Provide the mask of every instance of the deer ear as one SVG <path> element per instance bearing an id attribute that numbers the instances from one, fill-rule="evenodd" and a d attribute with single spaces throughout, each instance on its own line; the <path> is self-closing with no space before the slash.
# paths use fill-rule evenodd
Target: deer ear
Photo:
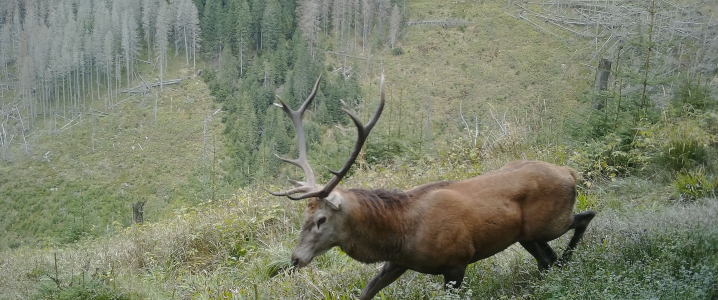
<path id="1" fill-rule="evenodd" d="M 341 204 L 344 200 L 341 194 L 340 194 L 336 192 L 332 192 L 324 199 L 326 200 L 328 205 L 334 210 L 339 210 Z"/>

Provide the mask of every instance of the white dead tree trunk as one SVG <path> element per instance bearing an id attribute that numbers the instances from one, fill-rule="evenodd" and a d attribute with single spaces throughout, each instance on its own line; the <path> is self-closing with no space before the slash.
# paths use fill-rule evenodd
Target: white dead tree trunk
<path id="1" fill-rule="evenodd" d="M 25 153 L 29 155 L 29 149 L 26 138 L 25 131 L 26 131 L 22 117 L 20 112 L 18 108 L 16 106 L 16 109 L 21 126 L 21 131 L 23 139 L 23 149 L 25 152 Z"/>
<path id="2" fill-rule="evenodd" d="M 4 123 L 0 123 L 0 159 L 8 161 L 9 157 L 9 144 L 7 132 L 5 129 Z"/>
<path id="3" fill-rule="evenodd" d="M 479 128 L 480 123 L 478 122 L 478 118 L 475 114 L 474 117 L 474 130 L 472 131 L 469 124 L 464 117 L 462 109 L 462 103 L 460 100 L 460 116 L 465 126 L 468 136 L 471 141 L 474 148 L 476 148 L 478 140 Z"/>

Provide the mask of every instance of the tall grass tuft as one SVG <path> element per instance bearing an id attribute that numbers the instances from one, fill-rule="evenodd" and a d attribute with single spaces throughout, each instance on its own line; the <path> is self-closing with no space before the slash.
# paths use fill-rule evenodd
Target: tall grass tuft
<path id="1" fill-rule="evenodd" d="M 708 152 L 704 146 L 703 143 L 696 139 L 690 138 L 673 140 L 663 147 L 659 160 L 664 165 L 674 171 L 685 171 L 701 165 L 706 165 L 708 161 Z"/>
<path id="2" fill-rule="evenodd" d="M 708 177 L 703 169 L 700 169 L 695 171 L 689 171 L 677 174 L 673 184 L 682 199 L 689 200 L 694 200 L 709 197 L 715 197 L 718 190 L 718 179 Z"/>

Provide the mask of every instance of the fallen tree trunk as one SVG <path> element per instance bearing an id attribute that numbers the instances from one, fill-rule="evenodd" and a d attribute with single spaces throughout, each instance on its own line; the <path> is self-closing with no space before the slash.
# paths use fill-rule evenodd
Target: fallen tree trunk
<path id="1" fill-rule="evenodd" d="M 149 91 L 150 88 L 155 87 L 162 85 L 167 85 L 180 83 L 183 79 L 171 79 L 173 80 L 161 81 L 160 83 L 160 81 L 152 83 L 142 84 L 126 90 L 122 91 L 124 93 L 141 93 Z"/>

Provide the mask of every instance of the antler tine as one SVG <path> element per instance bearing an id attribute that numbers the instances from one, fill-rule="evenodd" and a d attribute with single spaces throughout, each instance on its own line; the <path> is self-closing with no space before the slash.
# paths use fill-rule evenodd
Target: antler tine
<path id="1" fill-rule="evenodd" d="M 309 191 L 312 189 L 308 186 L 300 186 L 302 187 L 298 187 L 282 192 L 273 192 L 269 190 L 266 191 L 269 193 L 275 196 L 286 196 L 291 199 L 294 200 L 299 200 L 304 198 L 298 198 L 290 196 L 293 194 L 310 192 Z"/>
<path id="2" fill-rule="evenodd" d="M 318 90 L 318 86 L 320 82 L 322 75 L 321 73 L 316 81 L 312 91 L 300 108 L 299 111 L 300 111 L 302 115 L 306 109 L 309 105 L 309 104 L 315 96 Z"/>
<path id="3" fill-rule="evenodd" d="M 303 169 L 304 169 L 307 167 L 311 168 L 306 161 L 307 160 L 293 159 L 289 159 L 275 154 L 275 157 L 284 162 L 292 164 Z"/>
<path id="4" fill-rule="evenodd" d="M 312 91 L 297 111 L 293 110 L 277 95 L 277 97 L 282 105 L 274 103 L 281 108 L 291 119 L 296 131 L 299 154 L 297 159 L 287 159 L 275 154 L 276 157 L 283 161 L 302 168 L 305 174 L 306 180 L 303 186 L 291 189 L 281 193 L 278 193 L 269 191 L 270 194 L 277 196 L 286 196 L 293 200 L 304 199 L 290 196 L 291 194 L 300 193 L 304 193 L 318 188 L 315 178 L 313 170 L 307 159 L 307 146 L 305 134 L 303 127 L 302 118 L 304 113 L 315 96 L 322 76 L 320 75 L 316 81 Z"/>
<path id="5" fill-rule="evenodd" d="M 288 181 L 294 185 L 296 187 L 300 187 L 306 185 L 306 183 L 304 182 L 292 180 L 293 179 L 288 178 Z"/>
<path id="6" fill-rule="evenodd" d="M 370 132 L 378 120 L 383 110 L 385 102 L 385 84 L 384 75 L 382 72 L 381 81 L 381 91 L 380 104 L 372 117 L 366 125 L 362 125 L 360 121 L 352 111 L 347 106 L 343 110 L 348 113 L 357 127 L 357 133 L 358 137 L 354 149 L 340 170 L 336 171 L 329 171 L 334 175 L 330 181 L 320 190 L 309 192 L 292 198 L 305 199 L 303 198 L 316 197 L 323 198 L 329 195 L 329 194 L 338 184 L 348 172 L 358 156 Z M 342 104 L 346 105 L 342 100 Z"/>

